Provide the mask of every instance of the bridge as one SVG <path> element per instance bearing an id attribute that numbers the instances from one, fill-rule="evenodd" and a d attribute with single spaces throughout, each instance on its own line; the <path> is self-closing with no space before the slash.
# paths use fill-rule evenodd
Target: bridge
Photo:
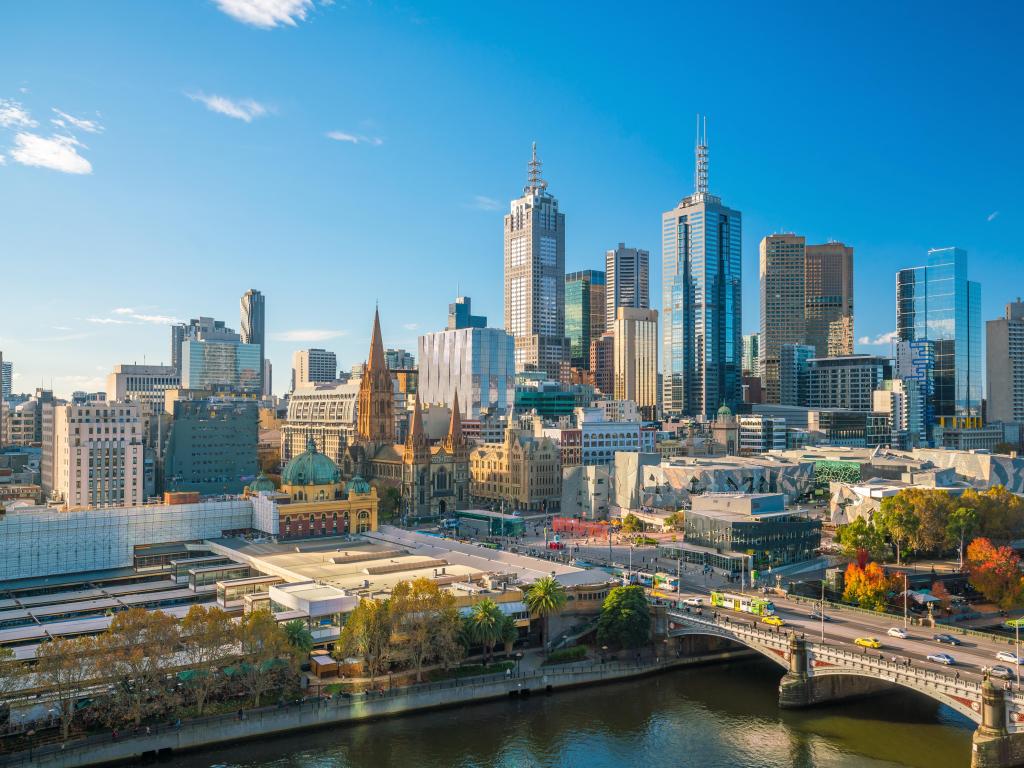
<path id="1" fill-rule="evenodd" d="M 884 654 L 858 651 L 808 639 L 807 634 L 760 624 L 751 618 L 706 611 L 700 615 L 671 608 L 667 613 L 669 637 L 708 636 L 729 640 L 761 653 L 786 670 L 779 684 L 779 706 L 785 708 L 808 707 L 827 702 L 879 693 L 896 686 L 914 690 L 946 705 L 977 723 L 972 745 L 971 768 L 1012 768 L 1024 765 L 1024 693 L 988 679 L 974 680 L 949 671 L 886 658 Z"/>

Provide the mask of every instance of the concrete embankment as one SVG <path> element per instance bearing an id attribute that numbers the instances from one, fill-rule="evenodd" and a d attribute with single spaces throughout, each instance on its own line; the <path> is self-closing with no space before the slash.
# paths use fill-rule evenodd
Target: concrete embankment
<path id="1" fill-rule="evenodd" d="M 36 768 L 75 768 L 116 763 L 138 764 L 174 753 L 313 728 L 321 728 L 501 698 L 536 695 L 578 686 L 603 684 L 686 666 L 747 658 L 757 654 L 747 650 L 718 650 L 712 653 L 652 663 L 629 664 L 617 663 L 576 665 L 546 668 L 534 673 L 508 676 L 499 675 L 415 686 L 382 693 L 369 693 L 280 707 L 272 707 L 245 711 L 244 719 L 229 715 L 184 723 L 179 729 L 165 727 L 151 734 L 123 736 L 116 742 L 109 733 L 71 742 L 64 746 L 52 745 L 15 755 L 0 756 L 0 766 L 32 766 Z"/>

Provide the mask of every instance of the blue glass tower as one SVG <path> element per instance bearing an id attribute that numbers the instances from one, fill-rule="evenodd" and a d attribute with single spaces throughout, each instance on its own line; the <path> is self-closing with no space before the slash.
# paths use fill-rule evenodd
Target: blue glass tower
<path id="1" fill-rule="evenodd" d="M 897 271 L 897 334 L 900 342 L 929 341 L 932 370 L 926 411 L 935 422 L 940 419 L 981 417 L 982 379 L 980 284 L 967 279 L 967 252 L 959 248 L 930 249 L 926 265 Z"/>

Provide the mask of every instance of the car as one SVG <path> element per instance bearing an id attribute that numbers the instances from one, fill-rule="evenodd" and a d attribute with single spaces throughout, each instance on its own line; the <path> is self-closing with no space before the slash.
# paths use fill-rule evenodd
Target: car
<path id="1" fill-rule="evenodd" d="M 945 643 L 953 646 L 957 646 L 961 645 L 961 641 L 957 638 L 951 635 L 943 633 L 933 635 L 933 640 L 941 644 Z"/>
<path id="2" fill-rule="evenodd" d="M 854 644 L 866 648 L 877 649 L 881 648 L 881 644 L 878 639 L 871 637 L 859 637 L 854 640 Z"/>
<path id="3" fill-rule="evenodd" d="M 989 674 L 993 677 L 1010 680 L 1016 679 L 1016 676 L 1013 670 L 1003 665 L 995 665 L 989 669 Z"/>
<path id="4" fill-rule="evenodd" d="M 1024 663 L 1024 658 L 1017 657 L 1014 653 L 1007 651 L 1001 651 L 996 654 L 997 660 L 1006 662 L 1012 664 Z"/>
<path id="5" fill-rule="evenodd" d="M 775 615 L 767 615 L 762 618 L 762 623 L 767 624 L 773 626 L 780 627 L 785 626 L 785 621 L 781 618 Z"/>
<path id="6" fill-rule="evenodd" d="M 832 618 L 826 614 L 823 615 L 822 612 L 817 609 L 813 609 L 809 615 L 811 619 L 818 621 L 832 622 Z"/>
<path id="7" fill-rule="evenodd" d="M 933 662 L 949 666 L 957 664 L 955 660 L 951 655 L 944 653 L 936 653 L 927 655 L 927 660 Z"/>
<path id="8" fill-rule="evenodd" d="M 909 636 L 906 630 L 902 628 L 897 627 L 893 627 L 887 631 L 887 635 L 893 637 L 901 639 L 907 639 Z"/>
<path id="9" fill-rule="evenodd" d="M 704 603 L 704 599 L 701 597 L 690 597 L 682 599 L 683 604 L 687 606 L 694 607 L 702 607 Z"/>

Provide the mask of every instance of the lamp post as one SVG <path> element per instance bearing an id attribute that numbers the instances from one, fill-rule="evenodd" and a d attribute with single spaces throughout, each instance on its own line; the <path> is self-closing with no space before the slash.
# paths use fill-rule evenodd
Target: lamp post
<path id="1" fill-rule="evenodd" d="M 1019 634 L 1020 626 L 1019 621 L 1015 623 L 1015 672 L 1017 681 L 1019 686 L 1020 674 L 1019 676 L 1020 656 L 1020 645 Z"/>
<path id="2" fill-rule="evenodd" d="M 821 598 L 819 611 L 821 628 L 821 642 L 825 643 L 825 610 L 824 606 L 825 600 L 825 583 L 823 578 L 821 584 Z"/>
<path id="3" fill-rule="evenodd" d="M 903 574 L 904 578 L 904 629 L 906 630 L 908 626 L 908 580 L 906 570 Z"/>

